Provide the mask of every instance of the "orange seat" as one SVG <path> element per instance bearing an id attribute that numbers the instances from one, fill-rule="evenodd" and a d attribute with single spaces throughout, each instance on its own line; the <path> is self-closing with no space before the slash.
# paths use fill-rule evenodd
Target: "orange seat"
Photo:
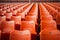
<path id="1" fill-rule="evenodd" d="M 12 15 L 17 15 L 17 10 L 13 10 L 12 13 Z"/>
<path id="2" fill-rule="evenodd" d="M 16 15 L 21 16 L 22 19 L 25 19 L 25 13 L 23 12 L 24 13 L 19 13 Z"/>
<path id="3" fill-rule="evenodd" d="M 36 34 L 35 26 L 35 22 L 33 21 L 22 21 L 21 24 L 21 30 L 28 30 L 32 33 L 30 34 Z"/>
<path id="4" fill-rule="evenodd" d="M 42 30 L 40 33 L 40 40 L 60 40 L 60 31 L 58 30 L 50 30 L 44 29 L 46 30 Z"/>
<path id="5" fill-rule="evenodd" d="M 41 21 L 45 20 L 43 21 L 47 20 L 45 21 L 53 20 L 52 16 L 50 15 L 46 15 L 48 16 L 42 16 L 40 17 Z"/>
<path id="6" fill-rule="evenodd" d="M 37 25 L 37 17 L 35 16 L 26 16 L 25 20 L 28 21 L 34 21 Z"/>
<path id="7" fill-rule="evenodd" d="M 55 21 L 53 20 L 49 20 L 51 21 L 41 21 L 41 25 L 40 23 L 41 27 L 41 30 L 49 28 L 53 29 L 57 29 L 57 26 Z"/>
<path id="8" fill-rule="evenodd" d="M 15 28 L 16 30 L 20 30 L 21 20 L 21 16 L 12 16 L 11 18 L 15 23 Z"/>
<path id="9" fill-rule="evenodd" d="M 5 11 L 10 12 L 10 8 Z"/>
<path id="10" fill-rule="evenodd" d="M 14 31 L 14 21 L 2 21 L 1 24 L 2 29 L 1 27 L 2 32 L 6 33 L 10 33 L 10 32 Z"/>
<path id="11" fill-rule="evenodd" d="M 1 40 L 9 40 L 10 33 L 13 31 L 14 31 L 14 21 L 4 21 L 2 22 L 1 23 L 1 28 L 2 34 L 1 32 L 2 37 L 1 35 Z"/>
<path id="12" fill-rule="evenodd" d="M 14 30 L 16 31 L 11 32 L 10 36 L 10 40 L 31 40 L 31 34 L 28 30 L 20 31 Z"/>
<path id="13" fill-rule="evenodd" d="M 12 16 L 11 19 L 12 20 L 16 23 L 14 24 L 19 24 L 20 26 L 21 22 L 21 16 Z"/>
<path id="14" fill-rule="evenodd" d="M 41 11 L 40 12 L 40 16 L 46 16 L 50 15 L 48 11 L 47 10 L 47 9 L 44 10 L 40 9 Z M 45 12 L 45 10 L 46 10 L 46 11 Z"/>
<path id="15" fill-rule="evenodd" d="M 4 15 L 6 12 L 6 10 L 2 11 L 0 11 L 0 15 Z"/>
<path id="16" fill-rule="evenodd" d="M 11 19 L 12 13 L 11 12 L 7 12 L 6 14 L 5 12 L 5 15 L 7 19 Z"/>
<path id="17" fill-rule="evenodd" d="M 10 11 L 13 11 L 13 8 L 10 8 Z"/>
<path id="18" fill-rule="evenodd" d="M 0 21 L 6 21 L 6 16 L 0 16 Z"/>

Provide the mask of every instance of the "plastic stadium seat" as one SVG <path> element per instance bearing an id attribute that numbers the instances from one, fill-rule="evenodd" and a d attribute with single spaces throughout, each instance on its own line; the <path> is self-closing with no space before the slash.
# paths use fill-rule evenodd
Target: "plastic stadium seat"
<path id="1" fill-rule="evenodd" d="M 15 24 L 19 24 L 20 26 L 21 22 L 21 16 L 13 16 L 12 15 L 11 20 L 15 21 Z"/>
<path id="2" fill-rule="evenodd" d="M 20 30 L 28 30 L 32 33 L 30 34 L 36 34 L 35 26 L 35 22 L 33 21 L 23 21 L 21 22 L 21 26 Z"/>
<path id="3" fill-rule="evenodd" d="M 9 40 L 10 33 L 15 30 L 14 27 L 15 29 L 14 22 L 15 21 L 4 21 L 2 22 L 1 23 L 1 32 L 2 30 L 1 36 L 2 34 L 1 39 L 4 40 Z"/>
<path id="4" fill-rule="evenodd" d="M 56 30 L 55 29 L 57 30 L 57 25 L 55 21 L 53 20 L 49 20 L 51 21 L 41 21 L 41 25 L 40 23 L 41 27 L 41 30 L 49 28 Z"/>
<path id="5" fill-rule="evenodd" d="M 53 20 L 52 16 L 50 15 L 46 15 L 48 16 L 41 16 L 40 18 L 42 22 L 43 20 L 46 21 Z"/>
<path id="6" fill-rule="evenodd" d="M 40 32 L 40 40 L 60 40 L 60 31 L 58 30 L 48 30 L 46 29 Z"/>
<path id="7" fill-rule="evenodd" d="M 6 14 L 5 12 L 6 19 L 11 19 L 12 13 L 11 12 L 7 12 Z"/>
<path id="8" fill-rule="evenodd" d="M 2 11 L 0 11 L 0 15 L 4 15 L 6 12 L 6 10 Z"/>
<path id="9" fill-rule="evenodd" d="M 11 19 L 12 20 L 15 22 L 15 28 L 16 30 L 20 30 L 21 20 L 21 16 L 12 16 Z"/>
<path id="10" fill-rule="evenodd" d="M 28 21 L 34 21 L 37 25 L 37 18 L 34 14 L 34 16 L 26 16 L 25 20 Z"/>
<path id="11" fill-rule="evenodd" d="M 10 8 L 5 11 L 10 12 Z"/>
<path id="12" fill-rule="evenodd" d="M 10 32 L 14 31 L 14 27 L 15 29 L 14 25 L 14 21 L 2 21 L 1 24 L 2 30 L 1 28 L 2 32 L 6 33 L 10 33 Z"/>
<path id="13" fill-rule="evenodd" d="M 20 31 L 14 30 L 16 31 L 11 32 L 10 36 L 10 40 L 31 40 L 31 34 L 28 30 Z"/>
<path id="14" fill-rule="evenodd" d="M 17 10 L 13 10 L 12 13 L 12 15 L 17 15 Z"/>
<path id="15" fill-rule="evenodd" d="M 25 13 L 23 12 L 24 13 L 19 13 L 16 15 L 21 16 L 22 19 L 25 19 Z"/>
<path id="16" fill-rule="evenodd" d="M 10 11 L 13 11 L 13 8 L 11 6 Z"/>
<path id="17" fill-rule="evenodd" d="M 6 21 L 6 16 L 0 16 L 0 21 Z"/>
<path id="18" fill-rule="evenodd" d="M 44 12 L 42 10 L 40 15 L 42 16 L 46 16 L 51 15 L 47 12 Z"/>

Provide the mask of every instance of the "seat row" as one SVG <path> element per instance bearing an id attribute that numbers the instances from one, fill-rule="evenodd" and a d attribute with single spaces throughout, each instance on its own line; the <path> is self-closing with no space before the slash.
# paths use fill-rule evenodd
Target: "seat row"
<path id="1" fill-rule="evenodd" d="M 57 40 L 57 39 L 60 40 L 60 36 L 59 35 L 60 35 L 60 31 L 57 29 L 57 25 L 55 20 L 53 20 L 53 17 L 48 10 L 53 10 L 54 11 L 54 9 L 52 7 L 49 6 L 49 8 L 48 8 L 48 5 L 44 3 L 41 3 L 39 4 L 39 9 L 40 9 L 40 20 L 42 21 L 40 23 L 41 26 L 40 27 L 41 28 L 41 32 L 40 32 L 40 40 Z M 50 7 L 51 9 L 49 9 Z M 46 8 L 45 5 L 46 5 Z M 52 12 L 51 12 L 53 14 Z M 48 9 L 48 10 L 47 10 Z"/>

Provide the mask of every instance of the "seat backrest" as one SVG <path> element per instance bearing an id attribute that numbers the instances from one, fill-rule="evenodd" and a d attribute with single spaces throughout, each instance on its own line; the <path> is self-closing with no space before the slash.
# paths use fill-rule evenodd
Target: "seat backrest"
<path id="1" fill-rule="evenodd" d="M 14 24 L 18 24 L 21 25 L 21 16 L 12 16 L 11 19 L 12 20 L 16 23 Z"/>
<path id="2" fill-rule="evenodd" d="M 14 21 L 2 21 L 1 24 L 1 28 L 2 32 L 6 33 L 10 33 L 10 32 L 14 31 L 15 26 Z"/>
<path id="3" fill-rule="evenodd" d="M 31 35 L 30 31 L 27 30 L 21 31 L 16 30 L 10 33 L 10 40 L 31 40 Z"/>
<path id="4" fill-rule="evenodd" d="M 21 24 L 21 29 L 19 30 L 29 30 L 32 34 L 36 34 L 35 26 L 35 22 L 33 21 L 22 21 Z"/>
<path id="5" fill-rule="evenodd" d="M 55 21 L 53 20 L 49 21 L 41 21 L 41 30 L 48 28 L 55 29 L 57 29 L 57 25 Z"/>
<path id="6" fill-rule="evenodd" d="M 58 40 L 56 39 L 60 40 L 60 31 L 58 30 L 48 30 L 46 29 L 40 32 L 40 40 Z"/>

